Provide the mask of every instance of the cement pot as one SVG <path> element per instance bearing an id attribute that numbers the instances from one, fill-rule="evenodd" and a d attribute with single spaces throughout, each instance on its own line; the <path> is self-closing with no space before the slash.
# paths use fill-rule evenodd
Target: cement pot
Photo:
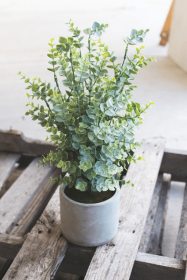
<path id="1" fill-rule="evenodd" d="M 118 227 L 119 215 L 120 194 L 120 190 L 116 190 L 115 194 L 109 199 L 103 202 L 92 204 L 86 204 L 77 202 L 67 197 L 65 193 L 64 194 L 65 185 L 60 187 L 60 200 L 61 222 L 62 232 L 65 238 L 69 241 L 73 243 L 78 245 L 91 247 L 98 246 L 105 244 L 111 241 L 114 237 L 117 232 Z"/>

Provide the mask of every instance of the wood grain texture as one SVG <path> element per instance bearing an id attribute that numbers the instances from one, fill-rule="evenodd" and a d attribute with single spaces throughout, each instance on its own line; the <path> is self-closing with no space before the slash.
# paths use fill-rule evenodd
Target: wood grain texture
<path id="1" fill-rule="evenodd" d="M 181 261 L 173 258 L 164 257 L 145 253 L 139 252 L 137 253 L 135 261 L 130 278 L 130 280 L 184 280 L 185 270 L 185 261 Z M 86 263 L 88 268 L 89 263 L 94 253 L 94 248 L 82 248 L 82 247 L 70 244 L 67 251 L 66 255 L 60 267 L 60 271 L 77 274 L 84 276 L 87 270 L 85 264 Z M 102 279 L 107 279 L 106 277 Z"/>
<path id="2" fill-rule="evenodd" d="M 13 169 L 16 162 L 19 159 L 20 155 L 20 154 L 11 153 L 1 152 L 0 153 L 0 198 L 1 196 L 1 191 L 2 193 L 4 183 L 5 183 Z"/>
<path id="3" fill-rule="evenodd" d="M 51 185 L 51 178 L 50 180 L 49 176 L 37 192 L 32 198 L 30 202 L 24 210 L 19 218 L 16 223 L 12 223 L 7 232 L 12 234 L 16 236 L 23 236 L 30 231 L 42 213 L 45 208 L 51 197 L 55 191 L 58 185 L 58 183 L 52 183 Z M 0 278 L 1 280 L 9 267 L 11 263 L 11 261 L 3 258 L 0 258 Z M 54 178 L 58 177 L 60 173 L 60 169 L 56 169 L 51 173 L 50 177 Z"/>
<path id="4" fill-rule="evenodd" d="M 146 222 L 143 233 L 140 243 L 139 248 L 139 252 L 148 252 L 148 249 L 151 236 L 152 230 L 154 224 L 155 218 L 157 211 L 159 200 L 161 190 L 162 186 L 163 175 L 161 174 L 160 174 L 157 179 L 157 180 L 152 198 L 150 205 L 149 210 L 147 217 Z"/>
<path id="5" fill-rule="evenodd" d="M 30 139 L 25 137 L 23 134 L 18 131 L 14 130 L 6 131 L 0 130 L 0 151 L 6 152 L 24 153 L 26 154 L 38 156 L 47 155 L 52 149 L 53 151 L 57 148 L 55 146 L 49 143 L 43 141 Z"/>
<path id="6" fill-rule="evenodd" d="M 165 149 L 163 159 L 161 164 L 160 171 L 161 173 L 165 173 L 172 174 L 172 180 L 175 181 L 181 181 L 186 182 L 187 180 L 187 151 Z"/>
<path id="7" fill-rule="evenodd" d="M 176 259 L 164 257 L 138 252 L 133 268 L 130 279 L 131 280 L 183 280 L 185 272 L 185 261 L 180 261 Z M 65 257 L 61 265 L 60 266 L 57 278 L 54 280 L 78 280 L 79 278 L 76 273 L 84 276 L 89 265 L 88 258 L 90 261 L 96 248 L 86 248 L 70 244 Z M 0 236 L 0 240 L 6 243 L 8 238 L 9 239 L 8 243 L 11 243 L 11 248 L 16 255 L 16 251 L 18 252 L 22 243 L 24 238 L 20 238 L 8 235 L 4 235 L 5 237 L 1 234 Z M 73 273 L 74 275 L 69 274 Z M 0 252 L 1 255 L 1 249 Z"/>
<path id="8" fill-rule="evenodd" d="M 26 238 L 21 237 L 17 237 L 12 235 L 6 234 L 1 234 L 0 232 L 0 257 L 5 258 L 11 259 L 13 260 L 22 246 L 25 239 Z"/>
<path id="9" fill-rule="evenodd" d="M 19 219 L 18 219 L 15 224 L 14 222 L 7 232 L 17 236 L 23 236 L 30 231 L 42 213 L 46 206 L 56 189 L 58 185 L 58 183 L 57 182 L 51 183 L 51 177 L 54 178 L 58 178 L 60 174 L 62 174 L 60 169 L 56 168 L 44 182 L 37 192 L 32 196 L 32 199 L 22 213 Z"/>
<path id="10" fill-rule="evenodd" d="M 160 193 L 159 200 L 153 226 L 152 227 L 151 234 L 147 250 L 147 253 L 156 254 L 158 254 L 160 238 L 162 226 L 162 224 L 166 209 L 166 202 L 168 194 L 170 188 L 171 176 L 170 174 L 164 174 L 163 177 L 161 192 Z"/>
<path id="11" fill-rule="evenodd" d="M 68 244 L 61 233 L 60 220 L 60 214 L 59 189 L 57 189 L 42 215 L 34 227 L 28 235 L 27 238 L 17 256 L 14 260 L 12 264 L 2 280 L 20 280 L 24 279 L 31 280 L 54 279 L 58 269 L 59 259 L 60 263 L 64 257 Z"/>
<path id="12" fill-rule="evenodd" d="M 37 158 L 31 162 L 31 163 L 24 171 L 21 175 L 14 183 L 11 187 L 0 200 L 0 232 L 5 233 L 7 229 L 11 226 L 11 224 L 16 222 L 19 218 L 26 207 L 32 198 L 32 197 L 38 190 L 46 179 L 50 175 L 54 168 L 46 165 L 44 168 L 40 167 L 40 171 L 36 165 L 36 164 L 40 162 L 41 158 Z"/>
<path id="13" fill-rule="evenodd" d="M 187 250 L 187 184 L 185 187 L 183 203 L 181 217 L 179 229 L 177 240 L 175 253 L 175 257 L 180 260 L 186 260 Z"/>
<path id="14" fill-rule="evenodd" d="M 105 279 L 110 280 L 114 279 L 119 280 L 129 280 L 132 269 L 139 245 L 149 208 L 155 185 L 164 151 L 164 143 L 161 141 L 151 141 L 143 144 L 141 148 L 136 153 L 137 156 L 144 154 L 146 161 L 144 162 L 138 162 L 136 165 L 132 163 L 129 168 L 127 173 L 126 180 L 130 180 L 134 185 L 134 189 L 130 186 L 123 186 L 121 190 L 120 222 L 118 232 L 113 240 L 114 246 L 105 245 L 97 248 L 96 252 L 92 260 L 84 280 L 94 280 Z"/>
<path id="15" fill-rule="evenodd" d="M 150 254 L 142 253 L 139 252 L 137 255 L 130 279 L 131 280 L 184 280 L 186 262 L 171 258 L 154 255 Z"/>

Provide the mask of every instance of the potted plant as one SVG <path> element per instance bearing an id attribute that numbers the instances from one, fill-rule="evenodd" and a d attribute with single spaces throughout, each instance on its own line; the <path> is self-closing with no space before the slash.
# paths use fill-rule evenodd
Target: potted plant
<path id="1" fill-rule="evenodd" d="M 54 88 L 48 83 L 44 82 L 39 78 L 29 79 L 19 73 L 28 85 L 26 89 L 31 89 L 32 94 L 27 94 L 28 98 L 42 100 L 44 105 L 36 105 L 31 101 L 25 106 L 31 106 L 25 115 L 31 115 L 33 120 L 38 120 L 40 125 L 50 133 L 50 141 L 57 145 L 56 151 L 51 151 L 43 160 L 43 164 L 54 164 L 64 172 L 66 172 L 68 176 L 56 178 L 60 184 L 64 183 L 60 189 L 62 232 L 67 239 L 76 244 L 86 246 L 97 246 L 107 243 L 112 240 L 117 231 L 119 215 L 120 184 L 130 183 L 121 179 L 120 175 L 130 162 L 143 159 L 142 157 L 137 158 L 132 154 L 140 144 L 134 140 L 134 132 L 142 121 L 142 115 L 151 106 L 152 102 L 144 105 L 131 101 L 132 92 L 135 87 L 131 82 L 140 68 L 147 64 L 152 58 L 147 59 L 140 53 L 144 46 L 140 46 L 132 58 L 127 56 L 129 46 L 142 42 L 148 30 L 138 30 L 133 29 L 130 36 L 123 39 L 125 46 L 125 51 L 122 63 L 116 63 L 117 58 L 99 38 L 105 30 L 108 25 L 95 22 L 92 27 L 84 30 L 87 36 L 87 51 L 83 52 L 84 47 L 81 31 L 69 20 L 69 29 L 72 33 L 72 37 L 59 37 L 59 44 L 54 44 L 54 39 L 49 40 L 50 52 L 46 55 L 50 58 L 48 70 L 53 73 L 55 84 Z M 62 94 L 59 76 L 63 77 L 62 83 L 67 89 Z M 112 71 L 112 77 L 108 74 Z"/>

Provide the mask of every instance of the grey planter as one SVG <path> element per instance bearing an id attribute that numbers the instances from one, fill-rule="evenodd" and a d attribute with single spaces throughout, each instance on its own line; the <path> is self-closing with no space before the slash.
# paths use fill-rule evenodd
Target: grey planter
<path id="1" fill-rule="evenodd" d="M 114 237 L 117 232 L 118 227 L 119 215 L 120 194 L 120 190 L 116 190 L 116 193 L 109 199 L 101 203 L 89 204 L 80 203 L 72 200 L 65 195 L 64 190 L 66 186 L 65 185 L 60 187 L 60 200 L 61 222 L 62 232 L 65 238 L 69 241 L 73 243 L 78 245 L 91 247 L 98 246 L 105 244 L 111 241 Z"/>

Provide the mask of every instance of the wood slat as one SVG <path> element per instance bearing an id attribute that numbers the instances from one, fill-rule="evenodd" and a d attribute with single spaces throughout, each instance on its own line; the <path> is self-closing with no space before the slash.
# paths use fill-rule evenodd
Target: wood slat
<path id="1" fill-rule="evenodd" d="M 172 174 L 172 180 L 175 181 L 179 181 L 186 182 L 187 180 L 187 151 L 165 149 L 163 159 L 161 164 L 160 171 L 161 173 L 165 173 Z"/>
<path id="2" fill-rule="evenodd" d="M 169 37 L 169 34 L 171 26 L 173 14 L 174 5 L 175 1 L 173 0 L 173 1 L 168 14 L 162 30 L 160 36 L 161 36 L 161 40 L 159 44 L 163 46 L 165 46 L 168 41 Z"/>
<path id="3" fill-rule="evenodd" d="M 97 248 L 96 252 L 92 260 L 84 280 L 115 279 L 129 280 L 132 269 L 139 245 L 149 208 L 155 185 L 164 151 L 164 144 L 161 140 L 156 142 L 145 142 L 136 154 L 138 156 L 144 154 L 146 161 L 144 162 L 138 162 L 136 165 L 132 163 L 129 168 L 127 173 L 126 180 L 130 180 L 134 184 L 134 188 L 127 186 L 122 186 L 121 192 L 120 225 L 117 234 L 113 240 L 114 246 L 105 245 Z"/>
<path id="4" fill-rule="evenodd" d="M 147 249 L 147 253 L 156 254 L 158 254 L 160 238 L 162 226 L 163 219 L 165 214 L 166 206 L 166 202 L 168 194 L 170 188 L 171 176 L 170 174 L 164 174 L 163 177 L 162 186 L 160 194 L 159 200 L 155 217 L 153 226 L 151 232 L 150 238 Z"/>
<path id="5" fill-rule="evenodd" d="M 175 257 L 180 260 L 186 260 L 187 250 L 187 184 L 185 187 L 183 203 L 181 217 L 179 229 L 177 240 L 175 253 Z"/>
<path id="6" fill-rule="evenodd" d="M 26 238 L 21 237 L 17 237 L 12 235 L 6 234 L 1 234 L 0 232 L 0 257 L 11 259 L 13 260 L 21 248 L 25 239 Z"/>
<path id="7" fill-rule="evenodd" d="M 165 257 L 147 254 L 138 251 L 131 275 L 130 280 L 183 280 L 185 273 L 185 261 L 180 261 L 176 259 Z M 78 279 L 78 276 L 74 275 L 70 275 L 70 273 L 78 274 L 84 276 L 86 272 L 87 268 L 92 257 L 94 253 L 94 248 L 86 248 L 70 244 L 65 257 L 59 269 L 60 269 L 61 273 L 58 273 L 58 277 L 55 279 L 64 279 L 71 280 Z M 7 238 L 11 241 L 11 249 L 15 255 L 20 250 L 19 245 L 24 241 L 23 239 L 8 235 L 2 239 L 0 234 L 0 243 Z M 18 243 L 18 247 L 14 246 Z M 10 251 L 9 254 L 13 254 Z M 1 249 L 0 254 L 2 254 Z M 67 255 L 69 255 L 67 259 Z M 86 268 L 85 263 L 87 266 Z"/>
<path id="8" fill-rule="evenodd" d="M 151 236 L 152 230 L 154 224 L 155 218 L 157 211 L 159 200 L 160 194 L 162 187 L 163 176 L 164 175 L 160 174 L 157 179 L 152 199 L 150 205 L 149 211 L 147 217 L 146 222 L 143 233 L 140 243 L 139 248 L 139 252 L 143 252 L 147 253 Z"/>
<path id="9" fill-rule="evenodd" d="M 137 255 L 134 267 L 133 268 L 130 280 L 184 280 L 186 262 L 182 261 L 176 259 L 165 257 L 149 254 L 139 252 Z"/>
<path id="10" fill-rule="evenodd" d="M 50 174 L 50 178 L 48 177 L 38 191 L 35 193 L 27 207 L 25 208 L 20 217 L 13 225 L 13 227 L 10 227 L 8 233 L 10 233 L 17 236 L 23 236 L 30 231 L 38 219 L 41 215 L 46 206 L 56 189 L 58 185 L 58 183 L 51 183 L 51 177 L 53 178 L 57 178 L 61 175 L 60 174 L 64 175 L 59 168 L 57 168 Z"/>
<path id="11" fill-rule="evenodd" d="M 3 190 L 4 183 L 5 183 L 12 171 L 16 162 L 17 162 L 20 157 L 20 154 L 11 153 L 1 152 L 0 153 L 0 197 L 2 196 L 1 193 L 2 193 L 6 190 Z"/>
<path id="12" fill-rule="evenodd" d="M 0 151 L 3 151 L 19 153 L 23 153 L 31 155 L 38 156 L 47 155 L 52 149 L 53 151 L 57 148 L 55 146 L 49 143 L 42 141 L 38 140 L 34 140 L 26 137 L 20 132 L 15 130 L 6 131 L 0 130 Z"/>
<path id="13" fill-rule="evenodd" d="M 137 253 L 135 261 L 130 278 L 130 280 L 184 280 L 185 270 L 185 261 L 181 261 L 176 259 L 139 252 Z M 88 266 L 91 259 L 94 253 L 94 248 L 82 248 L 82 247 L 70 244 L 65 257 L 60 267 L 60 271 L 78 274 L 84 276 L 86 272 L 85 264 Z M 107 277 L 102 279 L 108 279 Z M 117 277 L 112 279 L 118 279 Z"/>
<path id="14" fill-rule="evenodd" d="M 40 163 L 41 158 L 35 158 L 32 162 L 24 171 L 11 187 L 0 200 L 0 233 L 6 233 L 11 224 L 16 222 L 19 218 L 26 207 L 32 198 L 32 197 L 38 190 L 46 179 L 50 175 L 54 168 L 46 165 L 46 166 L 38 168 L 35 164 Z"/>
<path id="15" fill-rule="evenodd" d="M 50 180 L 49 176 L 40 188 L 35 195 L 33 195 L 32 199 L 25 209 L 24 210 L 19 218 L 16 223 L 12 223 L 11 227 L 6 231 L 16 236 L 23 236 L 30 231 L 42 213 L 48 202 L 55 191 L 58 185 L 56 182 L 51 184 L 51 178 Z M 4 275 L 9 267 L 12 261 L 1 258 L 0 257 L 0 279 L 2 279 Z M 60 173 L 60 169 L 56 169 L 51 173 L 50 177 L 54 178 L 58 177 Z M 1 249 L 0 251 L 0 256 L 1 257 Z"/>
<path id="16" fill-rule="evenodd" d="M 34 227 L 28 235 L 27 238 L 17 256 L 8 270 L 3 279 L 6 280 L 13 280 L 32 279 L 36 280 L 49 279 L 54 279 L 60 264 L 63 259 L 68 246 L 68 244 L 61 233 L 60 220 L 60 214 L 59 189 L 57 189 L 42 215 Z"/>

